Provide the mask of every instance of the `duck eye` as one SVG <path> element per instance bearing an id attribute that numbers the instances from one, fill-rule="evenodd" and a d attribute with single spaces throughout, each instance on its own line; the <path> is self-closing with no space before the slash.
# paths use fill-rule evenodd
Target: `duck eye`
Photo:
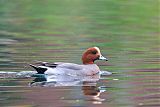
<path id="1" fill-rule="evenodd" d="M 96 54 L 98 52 L 94 51 L 93 50 L 92 54 Z"/>

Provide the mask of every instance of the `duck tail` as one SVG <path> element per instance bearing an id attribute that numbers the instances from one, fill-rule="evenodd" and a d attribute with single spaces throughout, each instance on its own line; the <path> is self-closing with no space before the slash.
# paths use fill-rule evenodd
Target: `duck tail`
<path id="1" fill-rule="evenodd" d="M 44 74 L 45 71 L 47 71 L 47 68 L 45 68 L 42 66 L 38 66 L 31 64 L 29 64 L 30 66 L 36 70 L 38 74 Z"/>

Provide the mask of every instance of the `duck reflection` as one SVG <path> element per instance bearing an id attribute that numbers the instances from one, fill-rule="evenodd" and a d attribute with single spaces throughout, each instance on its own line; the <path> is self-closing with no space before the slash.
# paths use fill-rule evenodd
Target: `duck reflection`
<path id="1" fill-rule="evenodd" d="M 91 101 L 92 101 L 93 104 L 101 104 L 105 99 L 100 98 L 100 95 L 101 93 L 106 91 L 106 87 L 104 86 L 99 86 L 99 87 L 95 85 L 96 86 L 88 86 L 84 85 L 89 83 L 87 82 L 83 82 L 82 90 L 84 95 L 90 98 L 88 99 Z"/>
<path id="2" fill-rule="evenodd" d="M 30 83 L 30 86 L 37 86 L 42 85 L 48 87 L 46 86 L 50 87 L 48 86 L 55 86 L 53 87 L 58 86 L 85 86 L 83 85 L 88 86 L 95 86 L 97 81 L 100 79 L 100 75 L 99 74 L 91 76 L 79 76 L 63 75 L 48 75 L 40 74 L 36 74 L 32 76 L 36 78 Z"/>
<path id="3" fill-rule="evenodd" d="M 33 76 L 36 78 L 30 83 L 31 88 L 32 87 L 41 86 L 45 87 L 49 87 L 66 86 L 81 86 L 81 89 L 84 96 L 85 94 L 85 98 L 86 97 L 88 101 L 90 101 L 94 104 L 101 104 L 105 99 L 100 98 L 100 94 L 106 91 L 106 87 L 102 86 L 97 86 L 97 81 L 99 81 L 100 77 L 100 75 L 99 74 L 91 76 L 84 76 L 86 77 L 78 76 L 61 75 L 47 75 L 37 74 Z"/>

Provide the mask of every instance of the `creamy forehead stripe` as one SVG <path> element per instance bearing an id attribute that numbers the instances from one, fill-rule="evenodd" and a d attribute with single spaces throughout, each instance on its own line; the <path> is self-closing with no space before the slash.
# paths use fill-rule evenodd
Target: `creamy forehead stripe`
<path id="1" fill-rule="evenodd" d="M 97 47 L 93 47 L 99 52 L 97 53 L 101 53 L 99 48 Z"/>

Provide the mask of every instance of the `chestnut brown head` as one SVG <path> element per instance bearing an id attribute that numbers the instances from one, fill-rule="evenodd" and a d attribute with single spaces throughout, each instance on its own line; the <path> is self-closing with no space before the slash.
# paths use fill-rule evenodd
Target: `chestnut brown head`
<path id="1" fill-rule="evenodd" d="M 102 55 L 99 48 L 97 47 L 92 47 L 90 48 L 89 48 L 84 52 L 82 56 L 82 60 L 83 64 L 93 64 L 95 60 L 103 60 L 108 61 L 108 59 L 102 56 Z"/>

